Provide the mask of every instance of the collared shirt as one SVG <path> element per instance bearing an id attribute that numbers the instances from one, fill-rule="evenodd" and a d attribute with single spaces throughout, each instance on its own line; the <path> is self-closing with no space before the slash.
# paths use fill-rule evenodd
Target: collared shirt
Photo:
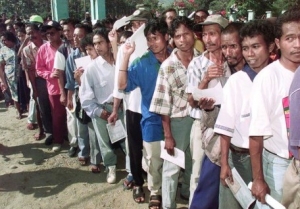
<path id="1" fill-rule="evenodd" d="M 51 74 L 54 70 L 53 66 L 55 54 L 57 50 L 53 47 L 51 45 L 48 41 L 47 43 L 43 44 L 39 49 L 36 58 L 36 71 L 38 75 L 39 76 L 43 78 L 47 81 L 47 88 L 49 95 L 60 95 L 60 90 L 58 82 L 58 78 L 51 78 L 50 76 Z"/>
<path id="2" fill-rule="evenodd" d="M 23 50 L 21 62 L 22 66 L 24 70 L 33 70 L 35 71 L 36 62 L 36 58 L 39 47 L 37 47 L 32 41 L 30 44 L 23 48 Z M 46 43 L 46 41 L 43 41 L 43 43 Z"/>
<path id="3" fill-rule="evenodd" d="M 191 62 L 188 68 L 187 79 L 187 88 L 185 89 L 186 93 L 192 93 L 194 88 L 197 87 L 202 80 L 209 67 L 215 64 L 206 57 L 208 52 L 209 51 L 205 51 L 204 53 L 199 56 L 194 58 Z M 218 83 L 219 82 L 221 82 L 222 86 L 224 86 L 228 78 L 231 74 L 230 70 L 226 61 L 224 64 L 224 70 L 225 72 L 224 77 L 217 78 L 213 79 L 209 82 L 208 87 L 209 88 L 215 87 Z M 189 107 L 189 113 L 191 117 L 196 119 L 200 119 L 202 114 L 200 108 L 196 107 L 196 108 Z"/>
<path id="4" fill-rule="evenodd" d="M 289 96 L 290 102 L 289 101 L 290 109 L 290 128 L 289 149 L 293 155 L 296 159 L 300 160 L 300 157 L 298 153 L 298 150 L 300 146 L 300 131 L 299 127 L 300 121 L 300 110 L 299 106 L 300 102 L 300 67 L 299 67 L 296 72 L 294 76 L 292 84 L 291 84 Z"/>
<path id="5" fill-rule="evenodd" d="M 251 92 L 252 87 L 253 83 L 248 73 L 244 72 L 249 70 L 249 66 L 245 65 L 243 70 L 237 72 L 230 76 L 228 80 L 223 89 L 223 99 L 218 117 L 214 128 L 214 132 L 228 136 L 232 138 L 231 143 L 235 146 L 248 149 L 249 147 L 249 133 L 250 115 L 249 92 Z"/>
<path id="6" fill-rule="evenodd" d="M 159 141 L 163 139 L 163 129 L 162 125 L 161 116 L 155 113 L 149 111 L 151 101 L 154 91 L 159 69 L 161 64 L 156 58 L 152 51 L 147 51 L 141 58 L 137 58 L 129 67 L 128 72 L 127 86 L 125 90 L 127 92 L 131 91 L 138 87 L 140 87 L 142 98 L 141 107 L 142 113 L 142 117 L 141 124 L 143 140 L 147 142 Z"/>
<path id="7" fill-rule="evenodd" d="M 100 56 L 99 56 L 90 64 L 84 72 L 81 79 L 82 83 L 79 89 L 79 95 L 81 103 L 83 108 L 89 116 L 94 118 L 99 117 L 103 109 L 102 110 L 101 104 L 109 103 L 113 101 L 113 95 L 112 97 L 114 86 L 115 66 L 110 64 L 106 61 Z"/>
<path id="8" fill-rule="evenodd" d="M 66 89 L 74 91 L 76 87 L 77 89 L 79 86 L 75 80 L 74 77 L 74 72 L 77 68 L 76 69 L 75 59 L 82 57 L 82 54 L 78 48 L 74 50 L 69 54 L 69 55 L 67 59 L 66 65 L 66 69 L 65 73 L 66 77 L 66 82 L 65 87 Z"/>
<path id="9" fill-rule="evenodd" d="M 264 148 L 284 158 L 289 158 L 287 129 L 284 111 L 283 102 L 289 94 L 290 86 L 294 76 L 293 72 L 287 69 L 277 60 L 270 64 L 260 71 L 260 73 L 254 78 L 250 99 L 250 106 L 251 110 L 250 115 L 251 119 L 249 129 L 249 136 L 264 136 Z"/>
<path id="10" fill-rule="evenodd" d="M 184 117 L 188 115 L 188 102 L 187 100 L 188 96 L 185 92 L 187 78 L 186 73 L 187 73 L 187 69 L 181 62 L 178 58 L 176 54 L 179 49 L 174 49 L 170 56 L 163 62 L 160 68 L 158 77 L 153 97 L 151 102 L 150 111 L 158 114 L 170 116 L 171 118 L 180 117 Z M 198 56 L 198 52 L 194 49 L 194 56 Z"/>

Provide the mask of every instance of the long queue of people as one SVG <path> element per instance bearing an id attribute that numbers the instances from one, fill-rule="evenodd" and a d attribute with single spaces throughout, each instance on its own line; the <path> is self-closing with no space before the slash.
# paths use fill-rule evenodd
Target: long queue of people
<path id="1" fill-rule="evenodd" d="M 36 119 L 40 132 L 35 135 L 36 141 L 45 138 L 45 144 L 51 146 L 54 152 L 59 152 L 65 140 L 69 140 L 70 148 L 68 153 L 71 158 L 77 154 L 80 165 L 90 165 L 93 173 L 101 172 L 100 162 L 105 166 L 107 173 L 107 183 L 116 183 L 117 147 L 122 150 L 126 159 L 126 169 L 128 173 L 123 183 L 124 189 L 132 189 L 134 201 L 139 204 L 146 201 L 144 187 L 146 174 L 150 209 L 175 209 L 178 187 L 181 198 L 188 201 L 190 209 L 271 208 L 264 199 L 268 193 L 287 208 L 294 209 L 300 207 L 300 130 L 299 97 L 300 55 L 300 9 L 293 8 L 280 15 L 275 22 L 266 20 L 254 20 L 247 23 L 230 22 L 219 14 L 210 15 L 204 10 L 196 10 L 192 20 L 184 16 L 177 16 L 176 10 L 168 9 L 157 19 L 149 12 L 140 8 L 128 18 L 128 25 L 117 30 L 103 25 L 93 26 L 70 19 L 59 22 L 51 21 L 44 25 L 39 16 L 32 16 L 24 26 L 26 37 L 18 39 L 12 31 L 1 32 L 0 67 L 1 90 L 13 100 L 18 111 L 18 117 L 22 117 L 20 102 L 20 92 L 29 86 L 31 94 L 28 123 Z M 238 190 L 231 187 L 237 180 L 233 173 L 234 167 L 246 184 L 252 182 L 251 192 L 256 201 L 248 204 L 246 196 L 237 198 Z M 108 124 L 116 124 L 119 119 L 125 127 L 127 137 L 112 144 L 107 128 Z M 136 50 L 138 43 L 130 41 L 130 37 L 142 26 L 148 49 L 141 57 Z M 217 103 L 215 98 L 209 96 L 195 99 L 195 91 L 223 87 L 221 103 Z M 164 148 L 169 156 L 177 155 L 177 148 L 184 153 L 184 169 L 175 162 L 161 159 L 161 152 Z M 89 63 L 82 66 L 77 62 L 79 58 L 89 59 Z M 23 87 L 20 83 L 20 72 L 24 72 Z"/>

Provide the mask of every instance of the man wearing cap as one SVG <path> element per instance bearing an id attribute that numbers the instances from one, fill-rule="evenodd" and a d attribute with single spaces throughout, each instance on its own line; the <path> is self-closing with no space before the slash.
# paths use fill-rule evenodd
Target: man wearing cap
<path id="1" fill-rule="evenodd" d="M 208 110 L 217 112 L 219 108 L 213 106 L 214 101 L 209 98 L 201 98 L 200 101 L 195 101 L 192 95 L 192 92 L 195 87 L 202 89 L 211 88 L 215 86 L 220 82 L 223 87 L 230 73 L 230 69 L 224 59 L 221 48 L 221 32 L 228 24 L 228 20 L 219 15 L 210 15 L 204 22 L 200 23 L 202 26 L 203 41 L 207 50 L 203 54 L 198 57 L 194 58 L 189 66 L 188 73 L 187 72 L 188 82 L 186 92 L 189 96 L 190 112 L 190 116 L 195 119 L 193 123 L 191 134 L 191 149 L 193 154 L 194 162 L 193 174 L 191 180 L 192 186 L 199 179 L 193 198 L 191 193 L 191 208 L 195 209 L 202 208 L 218 208 L 219 181 L 220 169 L 219 165 L 212 162 L 200 147 L 202 143 L 201 139 L 202 137 L 201 131 L 205 125 L 206 121 L 202 117 L 203 111 Z"/>
<path id="2" fill-rule="evenodd" d="M 142 167 L 141 163 L 143 154 L 142 153 L 143 142 L 140 124 L 142 116 L 141 113 L 141 95 L 140 88 L 137 88 L 129 93 L 124 94 L 124 92 L 119 90 L 118 85 L 118 81 L 119 71 L 124 55 L 123 51 L 124 45 L 123 45 L 118 52 L 116 62 L 116 69 L 115 82 L 113 94 L 114 98 L 114 102 L 113 111 L 111 115 L 108 119 L 108 123 L 113 123 L 117 120 L 118 116 L 118 110 L 122 99 L 124 99 L 125 105 L 127 107 L 126 114 L 126 119 L 127 137 L 129 149 L 129 161 L 127 157 L 126 164 L 126 169 L 132 168 L 136 171 L 133 178 L 130 173 L 124 183 L 125 188 L 128 188 L 128 184 L 132 186 L 133 179 L 137 179 L 139 182 L 143 181 L 142 172 Z M 136 10 L 131 17 L 130 21 L 132 30 L 134 32 L 147 21 L 152 18 L 151 12 L 144 10 Z M 134 51 L 130 56 L 128 66 L 138 57 Z"/>
<path id="3" fill-rule="evenodd" d="M 195 37 L 193 31 L 193 22 L 185 16 L 183 17 L 176 17 L 171 24 L 170 35 L 173 39 L 177 47 L 173 51 L 169 57 L 162 63 L 159 72 L 153 97 L 151 102 L 150 111 L 161 115 L 164 132 L 165 142 L 164 149 L 167 151 L 168 155 L 175 156 L 175 147 L 185 153 L 185 167 L 182 185 L 180 191 L 180 196 L 186 199 L 189 197 L 189 191 L 190 179 L 192 168 L 192 162 L 190 150 L 190 133 L 193 120 L 188 114 L 188 95 L 184 92 L 187 79 L 186 75 L 189 63 L 194 57 L 200 55 L 194 48 Z M 181 170 L 181 167 L 174 163 L 166 160 L 163 161 L 162 181 L 162 199 L 163 209 L 176 208 L 176 200 L 175 202 L 179 174 Z"/>
<path id="4" fill-rule="evenodd" d="M 54 144 L 52 150 L 55 152 L 60 151 L 62 145 L 66 136 L 67 131 L 66 124 L 66 111 L 64 106 L 60 102 L 60 94 L 61 94 L 58 82 L 58 74 L 53 67 L 55 54 L 57 50 L 62 43 L 61 37 L 61 31 L 62 29 L 58 22 L 54 21 L 50 21 L 42 28 L 46 33 L 47 38 L 49 42 L 42 45 L 38 51 L 36 61 L 36 66 L 37 74 L 43 78 L 47 81 L 47 88 L 51 107 L 52 115 L 53 137 L 53 142 Z"/>

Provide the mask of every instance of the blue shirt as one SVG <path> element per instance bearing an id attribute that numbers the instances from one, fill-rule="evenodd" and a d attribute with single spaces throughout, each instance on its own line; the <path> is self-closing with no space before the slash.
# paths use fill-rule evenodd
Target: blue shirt
<path id="1" fill-rule="evenodd" d="M 65 88 L 69 90 L 73 91 L 77 88 L 79 87 L 79 86 L 75 80 L 74 77 L 74 72 L 77 68 L 75 63 L 75 59 L 82 57 L 82 55 L 79 49 L 78 48 L 76 49 L 70 53 L 67 59 L 66 68 L 66 73 L 65 71 L 66 77 L 66 81 Z"/>
<path id="2" fill-rule="evenodd" d="M 300 146 L 300 131 L 299 127 L 300 121 L 300 110 L 299 106 L 300 102 L 300 67 L 299 67 L 296 72 L 293 79 L 290 89 L 289 97 L 290 121 L 290 126 L 289 145 L 289 149 L 293 155 L 296 159 L 300 160 L 300 156 L 298 154 L 298 149 Z"/>
<path id="3" fill-rule="evenodd" d="M 163 131 L 161 116 L 155 113 L 149 111 L 150 106 L 154 91 L 159 70 L 161 64 L 156 58 L 152 51 L 148 51 L 141 57 L 133 61 L 128 70 L 127 86 L 125 90 L 127 92 L 131 91 L 138 87 L 140 87 L 142 98 L 141 104 L 141 108 L 142 116 L 141 125 L 143 140 L 147 142 L 151 142 L 158 141 L 162 140 L 164 138 Z"/>

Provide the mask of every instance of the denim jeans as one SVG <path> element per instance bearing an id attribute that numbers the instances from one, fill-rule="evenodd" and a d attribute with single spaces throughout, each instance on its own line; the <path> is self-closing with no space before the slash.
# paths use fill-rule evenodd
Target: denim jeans
<path id="1" fill-rule="evenodd" d="M 246 184 L 247 186 L 250 181 L 252 181 L 252 171 L 250 155 L 248 154 L 242 154 L 229 151 L 229 156 L 228 161 L 230 168 L 231 168 L 235 167 L 238 172 Z M 234 209 L 242 209 L 242 208 L 234 196 L 229 188 L 224 186 L 220 183 L 219 200 L 219 209 L 225 209 L 229 208 Z"/>
<path id="2" fill-rule="evenodd" d="M 291 160 L 280 157 L 264 149 L 263 152 L 263 164 L 264 174 L 265 180 L 268 185 L 270 189 L 270 193 L 273 198 L 280 202 L 282 201 L 283 181 L 285 173 L 291 161 Z M 270 209 L 270 207 L 266 204 L 261 204 L 261 203 L 257 201 L 257 204 L 258 208 L 265 209 Z"/>
<path id="3" fill-rule="evenodd" d="M 104 166 L 113 166 L 117 164 L 117 157 L 112 147 L 108 133 L 106 126 L 107 125 L 107 121 L 102 119 L 99 117 L 95 118 L 92 118 L 92 121 L 97 138 L 97 139 L 100 149 Z M 126 154 L 125 140 L 121 140 L 121 141 L 115 143 L 119 143 L 120 146 L 124 153 Z M 107 111 L 111 112 L 112 110 L 112 105 L 106 103 L 105 107 Z M 123 122 L 123 111 L 119 110 L 119 111 L 118 115 L 122 122 Z"/>
<path id="4" fill-rule="evenodd" d="M 171 128 L 172 134 L 176 144 L 176 148 L 177 148 L 185 152 L 185 170 L 183 176 L 183 180 L 181 189 L 180 193 L 185 197 L 189 197 L 189 188 L 190 180 L 192 169 L 192 160 L 190 150 L 190 137 L 191 127 L 194 120 L 188 116 L 183 118 L 171 118 Z M 163 208 L 165 209 L 176 208 L 176 204 L 175 200 L 177 189 L 178 183 L 178 179 L 181 168 L 175 164 L 168 161 L 164 160 L 163 166 L 162 177 L 162 190 Z"/>

